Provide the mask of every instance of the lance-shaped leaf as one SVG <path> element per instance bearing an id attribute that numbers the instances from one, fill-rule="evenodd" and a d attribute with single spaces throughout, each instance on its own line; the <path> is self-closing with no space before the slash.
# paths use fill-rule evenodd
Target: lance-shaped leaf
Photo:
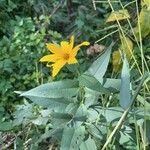
<path id="1" fill-rule="evenodd" d="M 72 80 L 66 80 L 62 81 L 58 81 L 45 84 L 39 86 L 35 88 L 21 94 L 21 96 L 24 96 L 28 98 L 34 102 L 35 103 L 41 105 L 45 107 L 57 107 L 61 105 L 62 108 L 70 103 L 71 97 L 76 95 L 78 91 L 78 81 Z"/>
<path id="2" fill-rule="evenodd" d="M 53 126 L 64 125 L 65 127 L 66 123 L 67 125 L 70 120 L 72 120 L 73 116 L 74 115 L 67 113 L 63 113 L 53 112 L 50 114 L 51 118 L 51 123 Z"/>
<path id="3" fill-rule="evenodd" d="M 79 150 L 80 145 L 83 141 L 85 136 L 85 127 L 81 126 L 77 128 L 73 127 L 65 127 L 63 133 L 62 137 L 60 150 Z"/>
<path id="4" fill-rule="evenodd" d="M 103 54 L 95 61 L 93 63 L 86 73 L 87 74 L 93 75 L 96 79 L 100 81 L 103 77 L 107 69 L 109 63 L 112 46 L 114 45 L 114 42 L 111 43 L 111 44 L 105 52 L 104 54 Z"/>
<path id="5" fill-rule="evenodd" d="M 62 126 L 57 126 L 57 127 L 47 131 L 47 129 L 45 133 L 41 135 L 41 136 L 35 143 L 35 145 L 37 145 L 44 140 L 50 137 L 58 138 L 57 137 L 57 135 L 60 134 L 61 135 L 63 131 L 63 126 L 61 125 Z"/>
<path id="6" fill-rule="evenodd" d="M 113 91 L 116 92 L 118 91 L 119 92 L 121 84 L 121 80 L 119 79 L 107 78 L 105 79 L 105 77 L 103 80 L 103 84 L 105 88 L 109 89 L 109 92 L 110 90 L 113 94 Z"/>
<path id="7" fill-rule="evenodd" d="M 103 87 L 101 83 L 94 77 L 90 75 L 83 74 L 83 76 L 82 74 L 79 78 L 79 81 L 80 85 L 84 86 L 90 89 L 98 92 L 102 94 L 110 94 L 110 93 L 107 89 Z"/>
<path id="8" fill-rule="evenodd" d="M 88 139 L 89 140 L 87 140 L 81 144 L 80 149 L 81 150 L 97 150 L 96 144 L 95 143 L 93 139 L 92 140 L 90 136 Z"/>
<path id="9" fill-rule="evenodd" d="M 130 77 L 129 66 L 128 62 L 126 58 L 124 58 L 122 71 L 121 76 L 121 82 L 120 97 L 120 104 L 122 108 L 126 109 L 129 105 L 131 103 L 131 99 L 130 86 Z"/>

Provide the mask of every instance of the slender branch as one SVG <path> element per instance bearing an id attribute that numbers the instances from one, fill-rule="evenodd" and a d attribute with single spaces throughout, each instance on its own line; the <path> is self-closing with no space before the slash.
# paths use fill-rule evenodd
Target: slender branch
<path id="1" fill-rule="evenodd" d="M 94 10 L 96 10 L 96 7 L 95 0 L 92 0 L 92 5 L 93 3 Z"/>
<path id="2" fill-rule="evenodd" d="M 128 107 L 124 112 L 121 117 L 116 126 L 108 138 L 103 147 L 101 150 L 105 150 L 105 149 L 107 146 L 111 141 L 116 132 L 121 128 L 128 114 L 128 113 L 136 99 L 136 97 L 137 97 L 140 90 L 144 82 L 147 78 L 149 75 L 148 73 L 145 73 L 136 91 L 131 100 L 131 102 Z"/>

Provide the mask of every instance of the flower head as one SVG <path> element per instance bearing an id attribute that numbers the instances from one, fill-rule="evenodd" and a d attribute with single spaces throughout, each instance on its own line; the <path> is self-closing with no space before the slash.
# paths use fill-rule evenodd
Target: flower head
<path id="1" fill-rule="evenodd" d="M 77 63 L 77 61 L 76 57 L 77 53 L 80 48 L 80 47 L 85 45 L 86 46 L 90 44 L 89 42 L 85 41 L 78 45 L 74 47 L 74 36 L 71 36 L 70 41 L 71 42 L 63 41 L 62 41 L 60 45 L 55 44 L 51 43 L 48 43 L 47 45 L 47 49 L 51 52 L 53 53 L 49 55 L 47 55 L 45 56 L 40 59 L 41 62 L 52 62 L 52 64 L 47 66 L 51 66 L 52 68 L 52 75 L 54 78 L 65 64 L 73 64 Z"/>

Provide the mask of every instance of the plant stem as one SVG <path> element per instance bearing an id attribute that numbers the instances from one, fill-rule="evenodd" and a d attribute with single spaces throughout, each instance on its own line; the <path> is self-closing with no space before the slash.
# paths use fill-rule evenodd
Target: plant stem
<path id="1" fill-rule="evenodd" d="M 114 14 L 118 25 L 118 30 L 119 28 L 120 32 L 124 38 L 127 45 L 128 47 L 128 42 L 127 42 L 125 34 L 121 25 L 116 15 L 117 14 Z M 144 74 L 143 70 L 142 68 L 142 72 L 137 61 L 135 57 L 131 51 L 132 57 L 137 68 L 141 76 Z M 127 19 L 132 31 L 135 38 L 137 42 L 139 48 L 141 48 L 141 46 L 139 44 L 135 35 L 132 27 L 129 20 Z M 115 11 L 110 0 L 108 0 L 108 2 L 111 8 L 112 12 L 114 12 Z M 145 86 L 148 92 L 150 92 L 149 88 L 146 83 Z M 145 60 L 145 62 L 146 66 L 149 73 L 149 69 L 147 64 Z M 121 5 L 122 7 L 124 6 L 122 5 Z M 144 58 L 143 56 L 142 58 Z"/>
<path id="2" fill-rule="evenodd" d="M 149 75 L 148 73 L 145 73 L 136 91 L 131 100 L 131 102 L 128 107 L 124 112 L 121 117 L 116 126 L 108 138 L 101 150 L 105 150 L 107 146 L 111 141 L 116 132 L 120 129 L 124 122 L 128 114 L 128 113 L 136 99 L 136 97 L 137 97 L 140 90 L 144 82 Z"/>

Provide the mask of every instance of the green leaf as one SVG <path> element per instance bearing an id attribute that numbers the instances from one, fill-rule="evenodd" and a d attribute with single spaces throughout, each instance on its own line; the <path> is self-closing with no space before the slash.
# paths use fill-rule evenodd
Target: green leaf
<path id="1" fill-rule="evenodd" d="M 92 140 L 90 136 L 88 139 L 89 140 L 87 140 L 80 145 L 80 150 L 97 150 L 96 144 L 95 143 L 93 139 Z"/>
<path id="2" fill-rule="evenodd" d="M 104 118 L 108 121 L 106 122 L 110 122 L 109 123 L 114 121 L 119 120 L 120 116 L 121 117 L 124 110 L 120 107 L 110 107 L 106 110 L 100 109 L 102 110 L 100 110 L 102 115 L 106 117 Z"/>
<path id="3" fill-rule="evenodd" d="M 87 119 L 88 112 L 86 106 L 83 104 L 81 104 L 77 110 L 73 118 L 75 122 L 76 121 L 80 121 L 83 122 Z"/>
<path id="4" fill-rule="evenodd" d="M 115 79 L 107 78 L 103 80 L 104 87 L 110 90 L 114 90 L 110 92 L 113 92 L 115 89 L 115 91 L 119 91 L 120 89 L 121 84 L 121 80 L 119 79 Z"/>
<path id="5" fill-rule="evenodd" d="M 150 131 L 150 125 L 149 127 L 150 123 L 150 120 L 146 120 L 146 133 L 147 141 L 150 145 L 150 133 L 149 135 Z"/>
<path id="6" fill-rule="evenodd" d="M 16 106 L 16 110 L 13 115 L 14 115 L 13 118 L 14 118 L 13 122 L 13 126 L 17 126 L 21 124 L 25 124 L 29 122 L 29 117 L 30 119 L 35 118 L 35 115 L 33 113 L 33 104 L 31 104 L 26 101 L 23 102 L 26 104 Z"/>
<path id="7" fill-rule="evenodd" d="M 59 113 L 53 112 L 52 114 L 51 112 L 51 116 L 54 118 L 61 119 L 70 119 L 68 120 L 72 119 L 73 115 L 66 113 Z"/>
<path id="8" fill-rule="evenodd" d="M 89 112 L 88 119 L 90 122 L 93 122 L 99 118 L 100 118 L 100 121 L 103 117 L 106 119 L 102 120 L 105 122 L 106 120 L 108 123 L 112 123 L 117 121 L 122 115 L 124 111 L 125 110 L 120 107 L 110 107 L 106 109 L 105 109 L 102 107 L 97 107 L 96 105 L 95 109 L 89 108 L 88 111 Z"/>
<path id="9" fill-rule="evenodd" d="M 117 139 L 120 144 L 120 146 L 121 144 L 123 148 L 128 149 L 133 149 L 131 150 L 135 149 L 136 145 L 135 138 L 136 140 L 135 135 L 136 135 L 132 128 L 128 126 L 124 125 L 126 126 L 122 127 L 121 131 L 119 131 L 120 135 L 119 139 Z"/>
<path id="10" fill-rule="evenodd" d="M 144 106 L 144 105 L 148 108 L 150 108 L 150 103 L 144 100 L 146 99 L 140 95 L 138 95 L 137 98 L 138 101 Z"/>
<path id="11" fill-rule="evenodd" d="M 123 67 L 121 75 L 121 82 L 120 97 L 120 104 L 122 108 L 126 109 L 129 105 L 131 103 L 131 99 L 130 86 L 130 78 L 129 65 L 126 58 L 124 58 Z"/>
<path id="12" fill-rule="evenodd" d="M 79 150 L 79 147 L 81 143 L 82 143 L 85 136 L 85 127 L 81 126 L 77 128 L 73 127 L 65 127 L 63 133 L 62 137 L 60 150 Z"/>
<path id="13" fill-rule="evenodd" d="M 56 126 L 61 125 L 59 124 L 66 126 L 64 125 L 68 124 L 68 122 L 70 122 L 72 120 L 73 116 L 72 114 L 64 113 L 57 113 L 59 112 L 55 113 L 57 112 L 53 112 L 50 114 L 52 118 L 51 120 L 51 124 L 54 126 Z"/>
<path id="14" fill-rule="evenodd" d="M 73 99 L 61 98 L 46 98 L 33 96 L 29 96 L 31 97 L 27 97 L 32 101 L 33 101 L 33 103 L 40 105 L 40 106 L 55 110 L 56 110 L 56 109 L 60 111 L 64 111 L 64 110 L 68 104 L 72 103 L 71 99 L 72 100 Z"/>
<path id="15" fill-rule="evenodd" d="M 20 95 L 22 96 L 29 97 L 33 96 L 37 97 L 50 98 L 55 98 L 70 97 L 75 96 L 78 88 L 78 82 L 73 80 L 65 80 L 63 81 L 58 81 L 45 84 L 39 86 L 35 88 L 23 93 L 23 94 Z"/>
<path id="16" fill-rule="evenodd" d="M 78 90 L 78 81 L 74 80 L 65 80 L 63 81 L 58 81 L 45 84 L 39 86 L 35 88 L 21 94 L 21 96 L 24 96 L 28 98 L 35 103 L 40 105 L 44 107 L 49 107 L 53 108 L 57 107 L 62 108 L 60 107 L 64 108 L 72 101 L 71 97 L 75 96 L 77 94 Z"/>
<path id="17" fill-rule="evenodd" d="M 99 99 L 100 93 L 92 90 L 88 88 L 85 88 L 85 103 L 83 103 L 87 106 L 85 107 L 88 107 L 94 104 L 97 104 L 97 102 Z"/>
<path id="18" fill-rule="evenodd" d="M 102 129 L 102 127 L 101 125 L 99 130 L 99 126 L 95 124 L 90 123 L 86 123 L 86 127 L 89 133 L 94 137 L 100 140 L 102 140 L 104 135 L 102 133 L 100 129 Z"/>
<path id="19" fill-rule="evenodd" d="M 83 76 L 82 74 L 79 78 L 79 81 L 80 85 L 84 86 L 88 88 L 101 93 L 102 94 L 110 94 L 110 92 L 102 86 L 102 84 L 94 77 L 90 75 L 83 74 Z"/>
<path id="20" fill-rule="evenodd" d="M 33 124 L 38 125 L 46 125 L 49 119 L 48 117 L 43 117 L 39 116 L 39 117 L 33 120 L 32 121 Z"/>
<path id="21" fill-rule="evenodd" d="M 55 135 L 60 134 L 62 134 L 62 126 L 59 127 L 58 125 L 57 128 L 55 128 L 45 132 L 36 142 L 35 145 L 36 145 L 46 139 L 50 137 L 55 137 Z"/>
<path id="22" fill-rule="evenodd" d="M 87 74 L 93 75 L 97 80 L 101 80 L 103 77 L 107 69 L 110 57 L 112 47 L 114 44 L 114 42 L 111 43 L 111 44 L 105 52 L 104 54 L 103 54 L 95 61 L 93 63 L 86 73 Z"/>
<path id="23" fill-rule="evenodd" d="M 70 114 L 75 114 L 80 104 L 77 102 L 78 103 L 73 102 L 75 103 L 71 103 L 66 107 L 65 112 L 69 113 Z"/>
<path id="24" fill-rule="evenodd" d="M 12 129 L 13 127 L 12 122 L 0 122 L 0 131 L 8 131 Z"/>

